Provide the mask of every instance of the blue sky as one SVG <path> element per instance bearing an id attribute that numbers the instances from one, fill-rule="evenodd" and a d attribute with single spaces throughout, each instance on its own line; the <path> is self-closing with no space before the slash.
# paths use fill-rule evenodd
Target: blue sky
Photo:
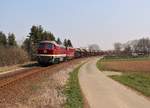
<path id="1" fill-rule="evenodd" d="M 47 30 L 53 32 L 56 37 L 60 37 L 63 41 L 64 38 L 71 38 L 72 42 L 75 47 L 84 46 L 95 43 L 99 45 L 101 49 L 113 49 L 113 42 L 125 42 L 129 40 L 137 39 L 143 37 L 150 37 L 150 0 L 0 0 L 0 14 L 1 12 L 0 21 L 0 31 L 3 31 L 5 33 L 14 32 L 19 42 L 23 41 L 28 34 L 32 25 L 41 25 Z"/>

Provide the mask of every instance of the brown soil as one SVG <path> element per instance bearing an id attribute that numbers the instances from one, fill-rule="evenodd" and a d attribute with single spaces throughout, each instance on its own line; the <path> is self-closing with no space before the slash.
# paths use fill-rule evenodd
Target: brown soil
<path id="1" fill-rule="evenodd" d="M 111 61 L 109 62 L 102 62 L 102 68 L 105 70 L 119 71 L 124 72 L 143 72 L 150 73 L 150 61 Z"/>
<path id="2" fill-rule="evenodd" d="M 82 61 L 86 59 L 77 59 L 71 61 L 54 65 L 52 65 L 48 67 L 40 67 L 26 70 L 22 70 L 25 71 L 21 73 L 16 75 L 7 76 L 4 78 L 0 78 L 0 108 L 62 108 L 65 102 L 65 97 L 62 92 L 64 86 L 68 77 L 68 73 L 72 71 L 72 69 Z"/>

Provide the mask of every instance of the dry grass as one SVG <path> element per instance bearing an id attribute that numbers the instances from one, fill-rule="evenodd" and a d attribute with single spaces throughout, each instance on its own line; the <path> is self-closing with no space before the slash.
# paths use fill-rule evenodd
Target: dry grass
<path id="1" fill-rule="evenodd" d="M 36 67 L 38 66 L 38 63 L 35 61 L 28 61 L 30 62 L 26 62 L 22 64 L 18 64 L 10 66 L 6 66 L 0 67 L 0 74 L 2 72 L 11 71 L 15 71 L 15 70 L 23 68 Z"/>
<path id="2" fill-rule="evenodd" d="M 29 60 L 28 55 L 24 50 L 20 48 L 12 47 L 8 48 L 0 47 L 0 66 L 8 66 L 17 64 L 21 64 L 28 61 Z"/>
<path id="3" fill-rule="evenodd" d="M 0 72 L 3 72 L 13 70 L 18 69 L 20 67 L 18 65 L 14 65 L 12 66 L 8 66 L 0 67 Z"/>
<path id="4" fill-rule="evenodd" d="M 100 62 L 101 66 L 101 69 L 104 70 L 118 71 L 125 72 L 145 72 L 150 73 L 150 61 L 145 60 L 141 61 L 142 60 L 138 61 L 112 61 Z"/>

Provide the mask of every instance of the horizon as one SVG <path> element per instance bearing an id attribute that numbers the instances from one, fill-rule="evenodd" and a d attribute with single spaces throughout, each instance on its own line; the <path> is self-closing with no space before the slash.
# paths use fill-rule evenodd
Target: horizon
<path id="1" fill-rule="evenodd" d="M 98 44 L 102 50 L 113 49 L 113 43 L 118 42 L 124 43 L 131 40 L 134 40 L 145 37 L 145 38 L 150 37 L 150 30 L 149 32 L 150 24 L 150 16 L 148 13 L 150 10 L 150 1 L 146 0 L 141 1 L 137 0 L 130 1 L 130 0 L 123 1 L 123 0 L 118 1 L 110 0 L 96 0 L 92 1 L 88 0 L 79 1 L 81 0 L 71 1 L 64 0 L 60 1 L 56 0 L 56 1 L 47 0 L 43 1 L 37 0 L 28 0 L 24 1 L 14 0 L 12 1 L 4 0 L 0 2 L 1 6 L 0 11 L 2 15 L 0 19 L 0 30 L 6 34 L 10 32 L 14 33 L 18 42 L 22 42 L 26 37 L 30 31 L 31 25 L 42 25 L 44 30 L 52 32 L 54 36 L 59 37 L 62 41 L 65 38 L 69 38 L 72 42 L 74 47 L 85 47 L 91 44 Z"/>

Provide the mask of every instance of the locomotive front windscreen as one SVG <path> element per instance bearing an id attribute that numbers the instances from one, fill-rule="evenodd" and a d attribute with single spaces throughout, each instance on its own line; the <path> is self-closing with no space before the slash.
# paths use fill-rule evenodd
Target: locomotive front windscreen
<path id="1" fill-rule="evenodd" d="M 52 49 L 53 48 L 53 44 L 49 43 L 40 43 L 39 45 L 39 49 L 40 48 Z"/>

